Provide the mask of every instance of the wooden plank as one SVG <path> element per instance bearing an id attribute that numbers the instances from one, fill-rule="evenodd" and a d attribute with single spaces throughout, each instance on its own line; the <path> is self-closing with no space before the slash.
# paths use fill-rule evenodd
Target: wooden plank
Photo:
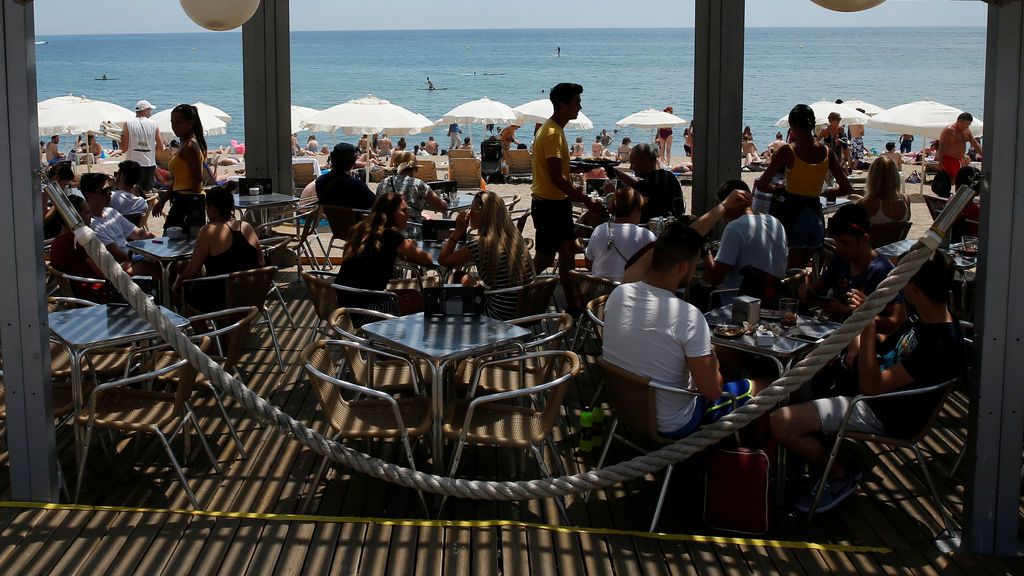
<path id="1" fill-rule="evenodd" d="M 90 511 L 74 511 L 69 513 L 54 531 L 44 547 L 33 554 L 25 552 L 19 548 L 16 554 L 25 556 L 32 559 L 32 570 L 40 574 L 48 574 L 64 555 L 67 550 L 75 541 L 78 534 L 85 526 L 92 515 Z M 8 523 L 0 518 L 0 539 L 6 542 L 8 538 L 7 529 Z M 3 514 L 11 513 L 18 512 L 13 509 L 4 509 Z M 13 574 L 20 573 L 16 571 L 10 571 L 5 573 Z"/>
<path id="2" fill-rule="evenodd" d="M 420 527 L 417 532 L 417 543 L 415 555 L 415 564 L 413 573 L 417 576 L 437 576 L 442 574 L 444 566 L 444 546 L 445 530 L 440 527 Z M 505 575 L 514 573 L 505 571 Z M 520 566 L 527 567 L 526 562 Z"/>
<path id="3" fill-rule="evenodd" d="M 28 572 L 34 566 L 34 558 L 44 550 L 50 538 L 68 518 L 69 513 L 65 511 L 41 511 L 33 520 L 31 528 L 22 534 L 16 546 L 5 546 L 7 551 L 0 563 L 0 574 L 20 574 Z"/>
<path id="4" fill-rule="evenodd" d="M 459 576 L 471 573 L 471 545 L 472 537 L 470 528 L 444 528 L 445 536 L 443 574 L 447 576 Z"/>

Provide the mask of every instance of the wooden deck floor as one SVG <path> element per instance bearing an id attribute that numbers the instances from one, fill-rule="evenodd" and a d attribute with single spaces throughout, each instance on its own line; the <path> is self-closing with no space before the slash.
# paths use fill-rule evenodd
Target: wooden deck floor
<path id="1" fill-rule="evenodd" d="M 726 573 L 1001 574 L 1024 572 L 1022 562 L 939 554 L 929 542 L 941 522 L 911 453 L 859 446 L 853 453 L 866 472 L 859 492 L 841 507 L 811 522 L 780 509 L 773 530 L 761 541 L 705 541 L 647 537 L 627 532 L 647 529 L 661 475 L 600 491 L 588 505 L 578 498 L 567 499 L 570 521 L 585 531 L 568 533 L 537 526 L 443 526 L 427 522 L 414 492 L 343 470 L 334 470 L 320 486 L 310 486 L 317 461 L 294 441 L 248 417 L 237 403 L 227 402 L 249 457 L 241 459 L 210 399 L 196 401 L 199 418 L 226 470 L 217 476 L 204 458 L 198 455 L 185 472 L 205 509 L 225 513 L 210 517 L 168 512 L 187 507 L 187 499 L 158 444 L 150 438 L 118 440 L 116 456 L 108 460 L 99 448 L 91 453 L 81 509 L 0 508 L 0 574 L 321 574 L 722 574 Z M 287 296 L 300 328 L 287 329 L 280 308 L 272 308 L 288 367 L 283 374 L 276 365 L 265 329 L 255 328 L 242 367 L 255 391 L 296 417 L 323 431 L 310 387 L 297 365 L 298 352 L 309 337 L 314 314 L 297 285 Z M 950 399 L 926 445 L 937 486 L 956 519 L 962 513 L 964 474 L 947 477 L 966 435 L 967 398 L 958 392 Z M 667 533 L 727 537 L 707 530 L 701 520 L 703 490 L 698 461 L 682 466 L 673 482 L 659 529 Z M 449 501 L 444 520 L 509 520 L 537 524 L 561 524 L 554 500 L 513 503 Z M 533 478 L 539 473 L 529 460 L 523 470 L 515 454 L 479 447 L 466 454 L 461 471 L 478 478 Z M 558 437 L 559 456 L 570 472 L 595 465 L 596 455 L 577 454 L 572 438 Z M 786 542 L 889 548 L 889 552 L 849 552 L 792 545 Z M 582 377 L 565 403 L 572 411 L 591 393 Z M 58 435 L 64 470 L 74 469 L 70 434 Z M 278 516 L 296 514 L 307 491 L 317 491 L 310 513 L 326 518 Z M 6 452 L 0 454 L 0 499 L 10 499 Z M 399 456 L 392 446 L 378 445 L 371 450 L 395 461 Z M 337 517 L 377 518 L 381 521 L 341 519 Z M 395 519 L 412 519 L 413 523 L 386 523 Z M 604 535 L 597 529 L 628 531 Z M 425 466 L 426 453 L 421 447 L 418 456 Z M 628 459 L 628 451 L 612 455 Z"/>

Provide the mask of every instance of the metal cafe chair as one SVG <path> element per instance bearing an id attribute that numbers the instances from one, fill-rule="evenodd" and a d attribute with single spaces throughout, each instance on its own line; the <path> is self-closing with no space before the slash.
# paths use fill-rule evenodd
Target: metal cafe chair
<path id="1" fill-rule="evenodd" d="M 313 383 L 319 410 L 333 431 L 332 440 L 397 439 L 401 442 L 410 468 L 416 469 L 411 440 L 420 438 L 431 430 L 432 416 L 429 399 L 419 396 L 397 398 L 381 390 L 357 384 L 332 376 L 339 372 L 337 350 L 349 348 L 388 357 L 393 360 L 407 362 L 409 370 L 416 370 L 411 362 L 398 356 L 370 349 L 355 342 L 325 341 L 309 344 L 302 352 L 302 362 Z M 330 461 L 324 458 L 314 478 L 313 484 L 302 505 L 302 514 L 307 509 Z M 344 391 L 356 393 L 360 399 L 349 401 L 342 395 Z M 422 492 L 417 490 L 422 506 L 429 512 Z"/>
<path id="2" fill-rule="evenodd" d="M 196 379 L 196 371 L 187 360 L 183 359 L 165 367 L 96 386 L 89 398 L 88 405 L 77 415 L 77 421 L 86 427 L 74 498 L 77 502 L 85 472 L 89 443 L 94 429 L 120 430 L 126 432 L 151 433 L 157 436 L 179 478 L 193 508 L 199 510 L 200 506 L 171 447 L 173 441 L 190 421 L 196 428 L 202 445 L 217 473 L 221 474 L 221 468 L 198 424 L 189 402 Z M 129 388 L 133 384 L 147 382 L 173 371 L 179 371 L 175 392 L 161 392 Z M 188 459 L 190 434 L 186 431 L 184 438 L 186 460 Z M 204 337 L 199 342 L 200 349 L 206 350 L 211 340 Z M 169 346 L 164 344 L 152 349 L 141 349 L 139 353 L 153 352 Z"/>
<path id="3" fill-rule="evenodd" d="M 547 366 L 543 370 L 553 378 L 544 383 L 522 389 L 479 396 L 455 401 L 446 408 L 443 435 L 457 443 L 448 477 L 456 475 L 464 448 L 467 444 L 486 445 L 529 451 L 535 459 L 542 474 L 546 477 L 552 477 L 544 461 L 544 444 L 550 448 L 559 473 L 564 473 L 551 432 L 558 419 L 560 408 L 570 380 L 576 376 L 580 369 L 579 359 L 574 353 L 566 351 L 539 351 L 487 361 L 481 364 L 481 369 L 502 364 L 515 367 L 524 362 L 538 361 Z M 563 519 L 568 523 L 564 502 L 560 497 L 557 501 Z M 530 405 L 520 405 L 512 402 L 529 399 L 534 400 Z M 441 504 L 442 509 L 447 498 Z"/>
<path id="4" fill-rule="evenodd" d="M 410 370 L 410 362 L 403 356 L 398 356 L 392 351 L 380 351 L 367 340 L 357 335 L 356 319 L 376 321 L 394 318 L 394 316 L 369 310 L 353 308 L 340 308 L 331 313 L 328 323 L 338 339 L 359 344 L 362 348 L 342 347 L 342 353 L 345 358 L 345 366 L 356 384 L 391 393 L 411 392 L 421 395 L 420 381 L 430 381 L 429 370 L 425 365 L 413 362 L 415 369 Z"/>
<path id="5" fill-rule="evenodd" d="M 959 541 L 959 533 L 938 494 L 919 446 L 920 441 L 929 433 L 948 396 L 960 378 L 955 378 L 942 383 L 922 388 L 906 389 L 870 396 L 861 394 L 853 398 L 844 416 L 826 466 L 816 489 L 814 498 L 808 514 L 808 523 L 812 520 L 828 477 L 834 464 L 843 440 L 847 439 L 880 444 L 890 447 L 908 448 L 912 450 L 924 476 L 934 503 L 938 510 L 944 525 L 943 530 L 934 538 L 940 547 Z M 898 438 L 850 430 L 848 428 L 849 421 L 859 403 L 890 398 L 902 398 L 925 395 L 934 393 L 941 394 L 930 417 L 918 432 L 909 438 Z"/>

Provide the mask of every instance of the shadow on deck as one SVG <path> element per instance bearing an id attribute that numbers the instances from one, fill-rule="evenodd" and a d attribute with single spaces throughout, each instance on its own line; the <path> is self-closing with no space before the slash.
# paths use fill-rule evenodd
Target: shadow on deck
<path id="1" fill-rule="evenodd" d="M 97 449 L 89 461 L 81 509 L 0 507 L 0 573 L 166 573 L 293 574 L 304 573 L 681 574 L 710 573 L 884 573 L 963 574 L 1022 572 L 1022 562 L 939 553 L 930 543 L 941 521 L 910 451 L 858 446 L 852 453 L 866 472 L 859 491 L 847 503 L 807 524 L 801 515 L 778 508 L 773 530 L 761 540 L 739 540 L 707 530 L 702 521 L 703 491 L 700 457 L 677 468 L 659 527 L 665 533 L 699 535 L 693 538 L 655 538 L 600 530 L 645 531 L 653 512 L 660 474 L 597 492 L 589 504 L 574 496 L 567 499 L 569 518 L 582 532 L 564 532 L 540 526 L 504 525 L 476 526 L 429 523 L 413 491 L 335 468 L 320 486 L 311 486 L 317 460 L 288 437 L 255 421 L 235 402 L 226 402 L 250 457 L 242 461 L 212 401 L 205 397 L 196 399 L 196 412 L 226 470 L 217 476 L 198 450 L 185 472 L 205 509 L 226 513 L 210 517 L 166 512 L 187 507 L 187 499 L 161 448 L 151 437 L 119 438 L 112 460 Z M 278 370 L 265 328 L 254 327 L 241 367 L 251 388 L 298 419 L 323 432 L 327 425 L 317 417 L 315 397 L 297 362 L 315 319 L 301 287 L 295 285 L 285 294 L 299 329 L 288 328 L 280 307 L 272 308 L 287 366 L 285 374 Z M 947 403 L 936 426 L 923 445 L 944 502 L 958 520 L 963 510 L 964 467 L 950 480 L 949 473 L 966 436 L 967 398 L 957 391 Z M 451 500 L 442 520 L 505 520 L 556 526 L 561 522 L 553 500 L 516 503 Z M 484 479 L 537 478 L 538 472 L 530 460 L 523 470 L 515 453 L 491 448 L 469 448 L 459 469 L 464 476 Z M 573 440 L 556 431 L 560 457 L 570 473 L 594 466 L 598 454 L 578 454 Z M 565 403 L 574 424 L 581 398 L 590 398 L 591 389 L 584 376 L 574 385 Z M 74 470 L 70 433 L 58 434 L 63 469 Z M 357 446 L 394 462 L 400 459 L 393 445 Z M 0 497 L 10 498 L 6 451 L 0 455 Z M 277 517 L 298 513 L 304 495 L 312 489 L 317 493 L 308 517 Z M 889 548 L 888 552 L 843 551 L 849 546 Z M 416 448 L 421 467 L 425 469 L 428 453 L 422 444 Z M 414 519 L 412 523 L 382 523 L 370 519 Z M 613 451 L 610 460 L 631 458 L 632 453 Z"/>

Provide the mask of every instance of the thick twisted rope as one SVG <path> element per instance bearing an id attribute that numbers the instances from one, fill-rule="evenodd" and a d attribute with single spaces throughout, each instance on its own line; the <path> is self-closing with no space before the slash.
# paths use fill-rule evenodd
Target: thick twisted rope
<path id="1" fill-rule="evenodd" d="M 69 207 L 61 190 L 52 184 L 47 190 L 66 223 L 74 229 L 76 238 L 134 310 L 149 323 L 172 348 L 209 379 L 222 393 L 231 395 L 262 423 L 276 426 L 304 446 L 333 461 L 359 472 L 406 487 L 453 497 L 507 501 L 554 497 L 598 489 L 635 479 L 681 461 L 731 435 L 769 410 L 808 380 L 862 331 L 903 287 L 937 248 L 945 231 L 975 193 L 964 186 L 944 213 L 890 274 L 841 327 L 831 334 L 806 357 L 743 406 L 714 424 L 704 427 L 693 434 L 650 453 L 596 470 L 554 478 L 512 482 L 455 479 L 414 470 L 385 462 L 331 440 L 292 417 L 251 390 L 243 383 L 226 372 L 165 317 L 157 305 L 136 286 L 91 230 L 80 222 L 76 212 Z"/>

